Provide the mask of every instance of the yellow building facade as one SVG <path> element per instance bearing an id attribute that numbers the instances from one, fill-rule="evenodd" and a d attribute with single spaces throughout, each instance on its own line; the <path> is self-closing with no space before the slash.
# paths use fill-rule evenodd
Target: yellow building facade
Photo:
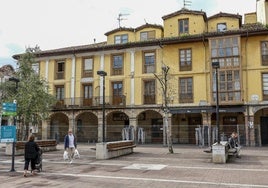
<path id="1" fill-rule="evenodd" d="M 41 123 L 38 134 L 41 139 L 55 138 L 61 141 L 69 128 L 73 128 L 79 142 L 99 142 L 103 140 L 103 127 L 105 135 L 105 141 L 110 141 L 126 139 L 135 139 L 137 143 L 167 143 L 167 134 L 171 134 L 173 144 L 187 144 L 210 145 L 217 139 L 218 130 L 222 139 L 226 139 L 233 130 L 239 132 L 241 145 L 260 146 L 268 144 L 268 29 L 263 25 L 257 22 L 257 14 L 250 13 L 244 18 L 246 24 L 242 24 L 242 16 L 236 14 L 220 13 L 207 18 L 206 12 L 183 9 L 176 12 L 163 16 L 163 25 L 146 24 L 136 28 L 117 28 L 106 33 L 107 41 L 100 43 L 42 51 L 36 54 L 40 76 L 48 81 L 52 94 L 56 96 L 58 101 L 51 111 L 50 119 Z M 216 75 L 218 75 L 219 117 L 219 130 L 216 129 Z M 220 67 L 216 70 L 212 67 L 212 62 L 218 62 Z M 168 116 L 168 124 L 164 124 L 165 108 Z M 98 75 L 96 71 L 103 71 L 108 75 L 104 76 Z M 105 114 L 105 120 L 103 123 L 103 114 Z"/>

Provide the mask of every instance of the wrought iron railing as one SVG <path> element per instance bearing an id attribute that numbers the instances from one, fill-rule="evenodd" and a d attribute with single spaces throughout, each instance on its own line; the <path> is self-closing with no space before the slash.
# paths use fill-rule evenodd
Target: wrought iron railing
<path id="1" fill-rule="evenodd" d="M 93 107 L 97 107 L 102 105 L 103 104 L 103 100 L 102 96 L 95 96 L 97 97 L 87 98 L 80 97 L 72 98 L 66 98 L 63 100 L 56 101 L 58 102 L 52 107 L 58 109 L 69 108 L 75 108 L 79 107 L 80 108 Z M 118 96 L 114 97 L 115 96 L 106 96 L 105 99 L 105 104 L 106 106 L 115 107 L 122 107 L 126 106 L 126 97 L 123 95 L 119 97 Z"/>

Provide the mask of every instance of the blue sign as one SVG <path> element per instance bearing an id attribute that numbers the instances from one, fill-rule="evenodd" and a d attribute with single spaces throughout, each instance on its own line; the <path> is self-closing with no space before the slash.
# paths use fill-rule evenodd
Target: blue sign
<path id="1" fill-rule="evenodd" d="M 16 142 L 16 126 L 12 125 L 10 126 L 1 126 L 1 133 L 0 137 L 1 139 L 0 141 L 5 143 L 6 142 Z"/>
<path id="2" fill-rule="evenodd" d="M 14 116 L 16 115 L 17 107 L 16 103 L 3 103 L 2 106 L 2 115 Z"/>

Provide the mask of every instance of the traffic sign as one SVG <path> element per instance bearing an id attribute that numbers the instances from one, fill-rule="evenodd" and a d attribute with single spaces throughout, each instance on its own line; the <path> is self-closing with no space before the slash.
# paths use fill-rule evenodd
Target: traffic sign
<path id="1" fill-rule="evenodd" d="M 1 126 L 1 133 L 0 137 L 1 139 L 0 141 L 5 143 L 6 142 L 16 142 L 16 126 L 14 125 L 10 125 L 12 126 Z"/>

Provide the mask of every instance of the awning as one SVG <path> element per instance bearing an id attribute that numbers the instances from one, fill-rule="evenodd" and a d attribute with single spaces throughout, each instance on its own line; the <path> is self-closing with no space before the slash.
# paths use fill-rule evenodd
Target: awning
<path id="1" fill-rule="evenodd" d="M 197 113 L 215 113 L 216 111 L 216 107 L 214 106 L 197 106 L 195 107 L 180 107 L 170 108 L 170 113 L 173 114 L 185 114 L 190 113 L 188 114 Z M 228 113 L 241 112 L 245 112 L 245 107 L 243 106 L 219 106 L 219 113 Z"/>

